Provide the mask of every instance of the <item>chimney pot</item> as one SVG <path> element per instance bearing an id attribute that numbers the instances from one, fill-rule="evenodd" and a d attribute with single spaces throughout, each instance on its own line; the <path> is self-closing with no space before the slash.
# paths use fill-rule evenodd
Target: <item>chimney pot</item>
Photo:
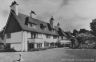
<path id="1" fill-rule="evenodd" d="M 15 1 L 11 3 L 13 4 L 10 5 L 10 9 L 15 12 L 16 15 L 18 15 L 18 7 L 19 3 L 18 5 L 16 1 Z"/>

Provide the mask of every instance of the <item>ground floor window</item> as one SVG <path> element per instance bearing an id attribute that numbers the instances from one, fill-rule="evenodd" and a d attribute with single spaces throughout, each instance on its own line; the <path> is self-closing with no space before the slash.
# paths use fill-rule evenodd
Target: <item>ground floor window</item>
<path id="1" fill-rule="evenodd" d="M 28 46 L 29 51 L 30 50 L 34 48 L 34 43 L 29 43 Z"/>
<path id="2" fill-rule="evenodd" d="M 41 48 L 42 47 L 42 43 L 37 43 L 37 48 Z"/>
<path id="3" fill-rule="evenodd" d="M 44 46 L 49 46 L 49 43 L 44 43 Z"/>
<path id="4" fill-rule="evenodd" d="M 53 46 L 51 47 L 55 46 L 55 43 L 51 42 L 53 43 L 50 43 L 50 46 Z"/>
<path id="5" fill-rule="evenodd" d="M 10 49 L 11 48 L 11 44 L 9 43 L 6 44 L 6 49 Z"/>
<path id="6" fill-rule="evenodd" d="M 2 43 L 0 43 L 0 49 L 3 49 L 4 48 L 4 44 Z"/>

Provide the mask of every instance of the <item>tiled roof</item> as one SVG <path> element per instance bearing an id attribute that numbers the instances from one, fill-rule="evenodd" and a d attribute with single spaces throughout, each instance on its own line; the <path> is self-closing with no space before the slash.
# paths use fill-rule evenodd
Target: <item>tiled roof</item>
<path id="1" fill-rule="evenodd" d="M 58 33 L 57 32 L 49 31 L 47 23 L 37 19 L 35 19 L 26 15 L 19 13 L 17 17 L 17 15 L 14 15 L 16 14 L 12 12 L 13 15 L 16 19 L 19 24 L 23 30 L 30 31 L 34 32 L 47 34 L 54 35 L 58 35 Z M 27 16 L 29 19 L 29 21 L 28 22 L 37 24 L 38 26 L 38 27 L 34 29 L 35 28 L 30 28 L 25 24 L 25 20 Z M 44 24 L 42 25 L 46 26 L 46 30 L 42 30 L 40 27 L 40 24 Z"/>

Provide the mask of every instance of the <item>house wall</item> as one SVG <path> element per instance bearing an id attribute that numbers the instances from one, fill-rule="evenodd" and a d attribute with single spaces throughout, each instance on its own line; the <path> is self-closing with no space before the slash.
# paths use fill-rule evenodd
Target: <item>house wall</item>
<path id="1" fill-rule="evenodd" d="M 58 39 L 56 38 L 57 39 L 53 39 L 53 36 L 50 36 L 50 38 L 46 38 L 46 34 L 38 34 L 38 36 L 34 39 L 30 39 L 31 37 L 31 32 L 25 32 L 26 34 L 25 33 L 26 37 L 25 36 L 26 40 L 27 43 L 27 41 L 34 42 L 35 42 L 35 44 L 34 47 L 37 48 L 37 44 L 36 43 L 42 43 L 42 48 L 46 47 L 44 46 L 44 42 L 52 43 L 53 42 L 57 42 Z"/>
<path id="2" fill-rule="evenodd" d="M 23 36 L 22 47 L 22 51 L 28 51 L 28 42 L 27 44 L 28 41 L 28 37 L 29 39 L 31 35 L 29 34 L 32 34 L 26 31 L 23 31 Z"/>
<path id="3" fill-rule="evenodd" d="M 20 32 L 11 33 L 11 38 L 7 39 L 6 38 L 6 43 L 10 43 L 11 44 L 11 48 L 13 48 L 18 51 L 28 51 L 28 39 L 32 38 L 31 37 L 31 32 L 24 31 L 20 31 Z M 51 42 L 55 42 L 59 39 L 55 38 L 57 39 L 53 39 L 53 36 L 50 36 L 50 38 L 46 38 L 46 35 L 44 34 L 38 34 L 38 37 L 34 39 L 31 39 L 31 42 L 35 42 L 34 48 L 37 48 L 37 43 L 42 43 L 42 48 L 46 47 L 44 46 L 44 42 L 53 43 Z M 50 46 L 50 45 L 49 44 L 49 46 Z"/>
<path id="4" fill-rule="evenodd" d="M 12 44 L 11 43 L 11 48 L 15 49 L 17 51 L 22 51 L 22 50 L 21 46 L 22 47 L 21 43 L 16 44 L 16 43 Z"/>
<path id="5" fill-rule="evenodd" d="M 6 43 L 10 43 L 11 44 L 11 48 L 13 48 L 17 51 L 21 51 L 22 47 L 20 46 L 22 46 L 22 42 L 23 38 L 22 35 L 23 35 L 22 31 L 19 32 L 11 33 L 11 38 L 6 38 Z M 6 36 L 6 35 L 5 34 L 5 36 Z"/>
<path id="6" fill-rule="evenodd" d="M 6 38 L 6 43 L 18 43 L 22 42 L 22 31 L 19 32 L 11 33 L 11 38 Z"/>

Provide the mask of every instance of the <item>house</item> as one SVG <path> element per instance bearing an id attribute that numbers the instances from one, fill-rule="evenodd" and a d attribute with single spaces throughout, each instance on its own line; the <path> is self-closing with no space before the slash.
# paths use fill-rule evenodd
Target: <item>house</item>
<path id="1" fill-rule="evenodd" d="M 16 1 L 12 2 L 12 3 L 10 7 L 10 13 L 5 27 L 4 28 L 5 37 L 4 37 L 6 41 L 6 44 L 8 48 L 12 48 L 16 50 L 17 51 L 26 51 L 30 50 L 34 48 L 43 48 L 56 47 L 56 43 L 61 36 L 60 36 L 58 32 L 62 32 L 60 31 L 59 30 L 59 26 L 56 27 L 58 28 L 53 28 L 53 20 L 55 19 L 51 18 L 50 21 L 50 23 L 47 23 L 40 20 L 36 19 L 32 17 L 32 11 L 30 12 L 30 16 L 20 13 L 18 11 L 17 7 L 18 5 Z"/>
<path id="2" fill-rule="evenodd" d="M 0 31 L 0 49 L 4 49 L 5 43 L 3 33 L 3 31 Z"/>

